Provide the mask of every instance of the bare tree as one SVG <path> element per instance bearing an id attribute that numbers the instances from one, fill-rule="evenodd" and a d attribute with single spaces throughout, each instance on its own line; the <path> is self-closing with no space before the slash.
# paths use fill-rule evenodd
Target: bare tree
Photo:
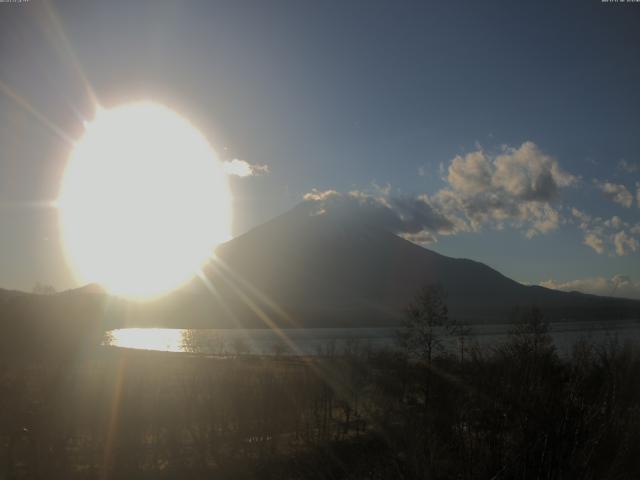
<path id="1" fill-rule="evenodd" d="M 533 305 L 530 309 L 518 310 L 512 315 L 517 319 L 513 328 L 510 333 L 512 347 L 524 352 L 528 352 L 536 357 L 542 354 L 550 352 L 554 350 L 554 346 L 550 333 L 550 323 L 545 319 L 541 310 Z"/>
<path id="2" fill-rule="evenodd" d="M 454 320 L 451 320 L 446 327 L 448 333 L 452 336 L 456 338 L 459 352 L 460 360 L 461 363 L 464 362 L 465 344 L 467 339 L 471 334 L 471 329 L 469 325 L 466 325 Z"/>
<path id="3" fill-rule="evenodd" d="M 402 327 L 398 335 L 399 344 L 409 355 L 430 366 L 435 352 L 442 350 L 442 329 L 450 325 L 444 289 L 439 285 L 431 285 L 420 290 L 411 304 L 407 307 Z"/>

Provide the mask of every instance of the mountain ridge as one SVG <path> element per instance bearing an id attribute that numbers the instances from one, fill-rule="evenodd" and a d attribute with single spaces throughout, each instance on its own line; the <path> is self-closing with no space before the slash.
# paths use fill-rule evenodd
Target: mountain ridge
<path id="1" fill-rule="evenodd" d="M 432 283 L 441 283 L 448 293 L 451 314 L 465 321 L 503 320 L 517 306 L 540 305 L 553 319 L 570 318 L 587 313 L 601 317 L 609 310 L 615 315 L 638 316 L 640 301 L 558 291 L 539 286 L 527 286 L 514 281 L 486 264 L 471 259 L 448 257 L 410 242 L 388 231 L 353 217 L 329 214 L 316 215 L 302 203 L 293 209 L 219 247 L 216 254 L 240 274 L 251 279 L 268 294 L 288 304 L 295 304 L 297 297 L 313 297 L 316 304 L 339 306 L 341 299 L 367 299 L 384 311 L 399 312 L 413 297 L 418 289 Z M 264 278 L 265 272 L 279 274 L 276 283 Z M 293 279 L 288 288 L 279 288 L 283 277 Z M 307 298 L 305 304 L 314 303 Z M 376 324 L 383 319 L 374 319 Z"/>
<path id="2" fill-rule="evenodd" d="M 450 316 L 466 323 L 500 323 L 509 321 L 516 308 L 537 305 L 550 320 L 640 318 L 640 301 L 553 290 L 540 286 L 519 284 L 486 264 L 467 258 L 452 258 L 422 247 L 357 217 L 325 213 L 318 215 L 303 202 L 289 211 L 219 246 L 212 260 L 203 269 L 203 275 L 174 292 L 153 301 L 137 302 L 108 296 L 99 286 L 89 285 L 49 296 L 17 295 L 6 301 L 14 311 L 26 310 L 32 315 L 58 319 L 65 317 L 65 308 L 86 316 L 75 320 L 81 324 L 89 318 L 106 327 L 156 326 L 205 328 L 266 327 L 361 327 L 398 325 L 404 309 L 420 288 L 437 283 L 446 290 Z"/>

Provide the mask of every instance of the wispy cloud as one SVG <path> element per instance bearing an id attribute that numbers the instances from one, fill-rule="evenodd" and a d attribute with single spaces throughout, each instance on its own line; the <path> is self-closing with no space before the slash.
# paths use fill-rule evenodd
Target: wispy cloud
<path id="1" fill-rule="evenodd" d="M 602 191 L 606 198 L 627 208 L 631 207 L 633 200 L 633 196 L 625 185 L 613 183 L 608 181 L 602 182 L 595 180 L 594 182 L 598 189 Z"/>
<path id="2" fill-rule="evenodd" d="M 541 282 L 540 286 L 557 290 L 568 291 L 578 291 L 598 295 L 622 297 L 640 299 L 640 281 L 635 281 L 625 275 L 616 275 L 612 278 L 598 277 L 583 278 L 565 282 L 559 282 L 552 279 Z"/>
<path id="3" fill-rule="evenodd" d="M 631 224 L 622 220 L 620 217 L 616 216 L 606 219 L 599 217 L 594 217 L 574 207 L 571 212 L 574 219 L 578 226 L 584 233 L 584 238 L 583 243 L 591 248 L 599 254 L 608 253 L 612 255 L 623 256 L 640 250 L 640 224 Z"/>
<path id="4" fill-rule="evenodd" d="M 640 164 L 627 161 L 623 159 L 618 162 L 617 168 L 622 171 L 628 173 L 633 173 L 640 172 Z"/>
<path id="5" fill-rule="evenodd" d="M 589 232 L 585 234 L 583 243 L 591 248 L 599 254 L 604 253 L 605 249 L 605 243 L 602 237 L 597 234 L 598 233 Z"/>
<path id="6" fill-rule="evenodd" d="M 223 162 L 223 169 L 228 175 L 242 177 L 254 176 L 268 174 L 270 171 L 268 165 L 251 164 L 245 160 L 233 159 L 232 160 Z"/>
<path id="7" fill-rule="evenodd" d="M 630 253 L 637 251 L 640 245 L 638 241 L 635 237 L 629 235 L 626 231 L 622 230 L 613 235 L 613 240 L 615 251 L 618 256 L 624 256 Z"/>

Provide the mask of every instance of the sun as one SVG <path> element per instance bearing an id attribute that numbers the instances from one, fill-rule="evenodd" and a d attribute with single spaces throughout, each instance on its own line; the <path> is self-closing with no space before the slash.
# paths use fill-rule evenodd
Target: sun
<path id="1" fill-rule="evenodd" d="M 112 293 L 133 298 L 151 298 L 165 293 L 189 281 L 210 256 L 216 245 L 230 238 L 231 202 L 228 180 L 220 161 L 204 136 L 186 120 L 165 106 L 153 103 L 136 103 L 98 111 L 71 153 L 62 181 L 58 201 L 60 229 L 66 258 L 79 282 L 97 282 Z"/>

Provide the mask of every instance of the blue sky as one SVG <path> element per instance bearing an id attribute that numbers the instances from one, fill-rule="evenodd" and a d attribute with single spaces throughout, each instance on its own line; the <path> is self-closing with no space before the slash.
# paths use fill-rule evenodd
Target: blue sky
<path id="1" fill-rule="evenodd" d="M 226 160 L 239 159 L 254 165 L 267 165 L 270 173 L 233 179 L 235 234 L 241 233 L 306 199 L 324 209 L 359 208 L 373 219 L 395 219 L 394 230 L 443 254 L 483 261 L 518 281 L 598 292 L 640 296 L 640 194 L 640 4 L 603 4 L 598 1 L 526 2 L 242 2 L 52 2 L 50 9 L 34 0 L 21 4 L 0 4 L 0 146 L 0 287 L 29 289 L 38 281 L 63 289 L 74 285 L 58 242 L 57 213 L 45 204 L 55 198 L 70 147 L 59 135 L 78 138 L 93 109 L 85 87 L 88 83 L 104 107 L 143 98 L 163 102 L 196 124 Z"/>

